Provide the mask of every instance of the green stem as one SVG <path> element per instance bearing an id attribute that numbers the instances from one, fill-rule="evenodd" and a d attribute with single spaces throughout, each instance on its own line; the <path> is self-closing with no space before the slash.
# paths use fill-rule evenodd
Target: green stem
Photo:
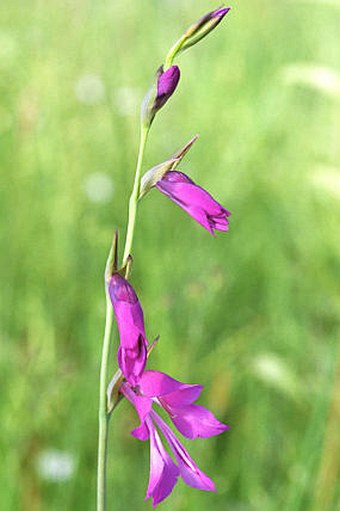
<path id="1" fill-rule="evenodd" d="M 100 386 L 99 409 L 99 427 L 98 450 L 97 490 L 97 511 L 105 511 L 106 507 L 106 474 L 107 456 L 108 434 L 109 417 L 107 413 L 107 401 L 106 394 L 107 378 L 111 333 L 113 321 L 113 309 L 108 294 L 106 294 L 106 318 L 102 354 L 100 374 Z"/>
<path id="2" fill-rule="evenodd" d="M 187 36 L 185 33 L 173 46 L 169 51 L 166 57 L 164 66 L 163 67 L 164 71 L 165 71 L 173 65 L 173 62 L 176 56 L 179 52 L 186 41 L 187 40 Z"/>
<path id="3" fill-rule="evenodd" d="M 131 252 L 134 234 L 136 219 L 138 200 L 140 189 L 141 171 L 145 148 L 149 132 L 150 127 L 141 125 L 141 129 L 140 142 L 138 158 L 134 182 L 133 189 L 130 198 L 129 203 L 128 222 L 125 245 L 123 257 L 123 266 L 127 261 L 127 259 Z"/>
<path id="4" fill-rule="evenodd" d="M 108 439 L 109 420 L 111 415 L 108 410 L 107 397 L 108 365 L 110 346 L 111 334 L 113 322 L 113 310 L 108 292 L 106 292 L 106 318 L 102 352 L 100 375 L 99 417 L 98 459 L 97 480 L 97 511 L 106 511 L 106 471 L 107 461 Z M 140 187 L 140 183 L 142 164 L 147 140 L 150 127 L 146 127 L 142 126 L 141 131 L 140 144 L 135 176 L 133 188 L 129 202 L 128 222 L 123 260 L 123 266 L 127 261 L 128 257 L 131 252 L 136 221 L 136 216 Z M 108 268 L 110 264 L 111 251 L 105 268 Z"/>

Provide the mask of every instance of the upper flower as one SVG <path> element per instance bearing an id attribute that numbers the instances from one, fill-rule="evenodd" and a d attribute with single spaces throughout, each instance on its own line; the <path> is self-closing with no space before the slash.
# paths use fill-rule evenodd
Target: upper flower
<path id="1" fill-rule="evenodd" d="M 155 80 L 151 88 L 146 95 L 143 101 L 141 114 L 144 125 L 150 126 L 156 114 L 167 102 L 176 90 L 180 77 L 180 71 L 177 65 L 173 65 L 164 71 L 163 66 L 159 68 L 156 74 Z"/>
<path id="2" fill-rule="evenodd" d="M 178 66 L 174 65 L 165 71 L 164 72 L 162 67 L 157 82 L 157 94 L 154 103 L 153 108 L 157 111 L 164 106 L 167 101 L 173 94 L 177 87 L 180 77 L 180 71 Z"/>
<path id="3" fill-rule="evenodd" d="M 225 231 L 229 230 L 229 224 L 228 217 L 232 214 L 220 204 L 205 190 L 196 184 L 184 173 L 177 171 L 168 171 L 163 176 L 156 184 L 157 189 L 166 195 L 183 209 L 214 236 L 214 230 Z"/>
<path id="4" fill-rule="evenodd" d="M 228 429 L 226 425 L 218 421 L 210 411 L 201 406 L 194 404 L 201 392 L 203 386 L 182 383 L 161 372 L 155 371 L 145 371 L 134 388 L 124 382 L 121 387 L 121 391 L 135 407 L 140 419 L 141 424 L 130 433 L 140 440 L 150 439 L 150 478 L 146 498 L 152 497 L 154 506 L 166 498 L 171 492 L 177 480 L 179 474 L 187 484 L 195 488 L 211 491 L 216 491 L 213 481 L 197 467 L 187 451 L 169 427 L 153 409 L 153 404 L 159 405 L 168 415 L 179 432 L 188 439 L 211 437 L 221 433 Z M 168 443 L 174 455 L 177 465 L 173 461 L 165 450 L 163 446 L 155 426 L 160 429 Z"/>
<path id="5" fill-rule="evenodd" d="M 136 384 L 144 370 L 147 357 L 147 346 L 148 342 L 145 333 L 144 318 L 142 309 L 135 291 L 128 281 L 117 273 L 111 276 L 109 284 L 109 292 L 117 323 L 120 337 L 120 345 L 118 351 L 118 362 L 124 376 L 132 385 Z"/>
<path id="6" fill-rule="evenodd" d="M 195 45 L 204 38 L 217 27 L 224 17 L 230 11 L 230 7 L 222 7 L 219 8 L 207 13 L 190 26 L 188 28 L 184 33 L 180 40 L 171 48 L 166 59 L 166 64 L 172 64 L 175 58 L 182 52 Z"/>

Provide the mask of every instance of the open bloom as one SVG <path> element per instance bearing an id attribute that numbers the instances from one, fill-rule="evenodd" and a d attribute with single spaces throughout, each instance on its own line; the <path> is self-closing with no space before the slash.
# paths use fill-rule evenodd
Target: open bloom
<path id="1" fill-rule="evenodd" d="M 137 385 L 133 387 L 127 383 L 123 383 L 120 390 L 135 407 L 140 419 L 140 425 L 130 433 L 140 440 L 150 440 L 150 476 L 146 498 L 152 498 L 154 506 L 166 498 L 171 492 L 180 475 L 185 483 L 195 488 L 210 491 L 216 491 L 213 481 L 199 469 L 185 448 L 162 418 L 153 409 L 153 403 L 163 408 L 169 416 L 177 429 L 182 435 L 189 439 L 211 437 L 223 432 L 229 427 L 218 421 L 210 411 L 205 408 L 194 403 L 201 393 L 202 386 L 182 383 L 161 372 L 155 371 L 144 371 Z M 174 456 L 176 464 L 164 448 L 158 433 L 157 428 L 162 432 Z"/>
<path id="2" fill-rule="evenodd" d="M 168 171 L 163 176 L 156 184 L 159 191 L 166 195 L 188 213 L 193 218 L 214 236 L 214 230 L 224 231 L 228 231 L 229 227 L 228 217 L 232 214 L 220 204 L 205 190 L 196 184 L 184 173 L 177 171 Z"/>
<path id="3" fill-rule="evenodd" d="M 145 333 L 144 320 L 143 311 L 135 291 L 128 281 L 116 273 L 111 278 L 109 285 L 109 292 L 117 323 L 120 337 L 120 345 L 118 351 L 118 364 L 124 376 L 132 385 L 136 384 L 144 370 L 147 357 L 147 346 L 148 342 Z"/>

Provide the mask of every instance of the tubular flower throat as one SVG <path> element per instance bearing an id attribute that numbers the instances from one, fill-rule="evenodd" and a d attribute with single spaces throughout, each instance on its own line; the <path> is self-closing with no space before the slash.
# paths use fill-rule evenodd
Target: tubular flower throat
<path id="1" fill-rule="evenodd" d="M 147 356 L 147 348 L 148 342 L 145 334 L 144 319 L 143 311 L 135 291 L 129 282 L 122 277 L 117 273 L 112 276 L 109 285 L 109 293 L 114 311 L 118 327 L 120 339 L 120 344 L 117 355 L 119 367 L 127 381 L 133 385 L 137 383 L 145 368 Z"/>

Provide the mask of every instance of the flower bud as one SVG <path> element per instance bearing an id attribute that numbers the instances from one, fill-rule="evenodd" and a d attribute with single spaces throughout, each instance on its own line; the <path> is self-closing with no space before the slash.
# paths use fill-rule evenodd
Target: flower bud
<path id="1" fill-rule="evenodd" d="M 229 7 L 221 7 L 208 13 L 202 17 L 187 29 L 183 35 L 170 50 L 166 59 L 166 67 L 171 66 L 175 58 L 175 57 L 187 49 L 196 44 L 207 35 L 214 30 L 231 8 Z"/>
<path id="2" fill-rule="evenodd" d="M 222 7 L 211 12 L 207 14 L 201 18 L 187 30 L 185 34 L 187 37 L 186 41 L 181 48 L 181 52 L 196 44 L 197 43 L 217 27 L 217 26 L 222 20 L 226 14 L 230 11 L 230 7 Z"/>
<path id="3" fill-rule="evenodd" d="M 180 77 L 180 69 L 176 65 L 169 67 L 165 72 L 162 65 L 157 72 L 155 82 L 147 94 L 143 102 L 142 109 L 142 121 L 146 126 L 150 126 L 156 114 L 166 103 L 176 90 Z"/>

